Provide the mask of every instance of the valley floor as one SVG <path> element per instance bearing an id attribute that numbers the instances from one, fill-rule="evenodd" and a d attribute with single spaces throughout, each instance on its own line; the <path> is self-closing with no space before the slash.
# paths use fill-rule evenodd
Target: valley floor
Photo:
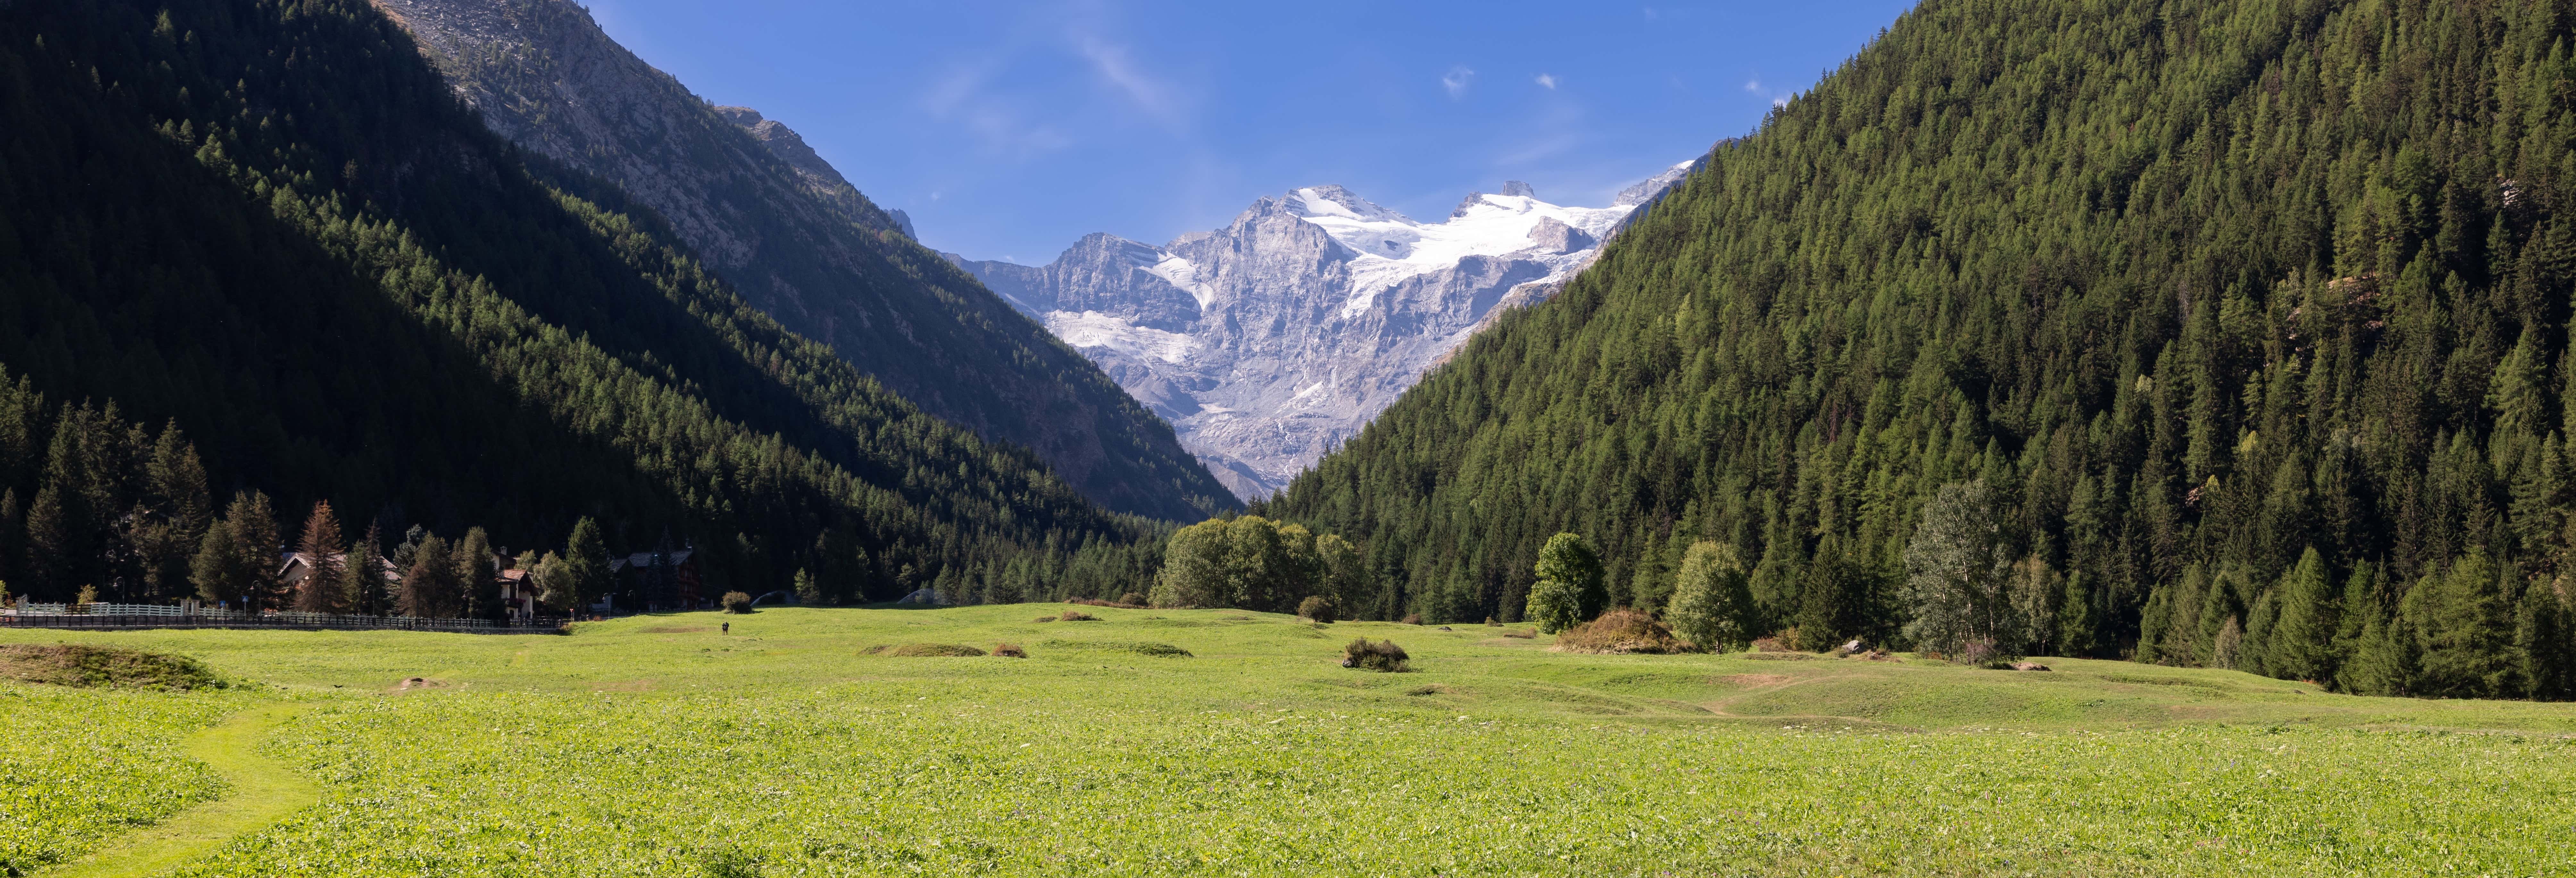
<path id="1" fill-rule="evenodd" d="M 74 874 L 47 864 L 116 859 L 123 847 L 271 782 L 193 757 L 182 743 L 233 716 L 274 718 L 256 755 L 318 788 L 319 802 L 220 843 L 173 875 L 1839 875 L 2564 874 L 2576 872 L 2576 705 L 2356 698 L 2243 674 L 2058 659 L 2045 674 L 1793 655 L 1575 656 L 1485 626 L 1313 625 L 1265 613 L 1080 608 L 1100 621 L 1034 622 L 1063 604 L 922 610 L 770 609 L 751 616 L 673 615 L 585 624 L 570 638 L 498 637 L 400 632 L 0 632 L 0 642 L 84 642 L 188 653 L 249 684 L 218 692 L 165 694 L 0 685 L 0 874 Z M 1340 645 L 1358 636 L 1394 639 L 1414 655 L 1415 674 L 1378 674 L 1338 667 Z M 1030 657 L 897 658 L 869 646 L 1019 643 Z"/>

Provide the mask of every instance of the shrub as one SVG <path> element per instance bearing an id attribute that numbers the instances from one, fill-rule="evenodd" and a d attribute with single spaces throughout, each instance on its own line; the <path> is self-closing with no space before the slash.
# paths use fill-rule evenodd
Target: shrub
<path id="1" fill-rule="evenodd" d="M 867 652 L 892 657 L 976 657 L 988 655 L 984 650 L 970 646 L 951 644 L 914 643 L 889 647 L 881 646 L 872 648 Z"/>
<path id="2" fill-rule="evenodd" d="M 79 687 L 147 688 L 170 690 L 224 688 L 226 684 L 209 668 L 189 657 L 122 648 L 64 644 L 0 646 L 0 677 L 34 683 Z"/>
<path id="3" fill-rule="evenodd" d="M 1099 618 L 1079 611 L 1068 610 L 1061 613 L 1057 618 L 1062 621 L 1072 622 L 1077 621 L 1099 621 Z"/>
<path id="4" fill-rule="evenodd" d="M 1321 595 L 1306 597 L 1300 604 L 1297 611 L 1298 615 L 1318 623 L 1332 623 L 1337 621 L 1337 612 L 1332 600 Z"/>
<path id="5" fill-rule="evenodd" d="M 1494 617 L 1490 616 L 1485 620 L 1485 625 L 1488 627 L 1500 627 L 1501 624 Z"/>
<path id="6" fill-rule="evenodd" d="M 1018 644 L 1006 643 L 997 643 L 991 653 L 994 657 L 1027 658 L 1026 652 Z"/>
<path id="7" fill-rule="evenodd" d="M 1130 592 L 1121 595 L 1117 602 L 1130 608 L 1145 608 L 1148 599 L 1144 593 Z"/>
<path id="8" fill-rule="evenodd" d="M 1623 607 L 1609 611 L 1593 621 L 1581 624 L 1561 634 L 1551 649 L 1564 652 L 1607 654 L 1665 654 L 1687 652 L 1692 649 L 1674 636 L 1669 627 L 1638 610 Z"/>
<path id="9" fill-rule="evenodd" d="M 1388 640 L 1372 642 L 1365 638 L 1359 638 L 1346 645 L 1341 665 L 1347 668 L 1356 668 L 1388 673 L 1402 673 L 1410 671 L 1408 654 L 1399 646 Z"/>
<path id="10" fill-rule="evenodd" d="M 1410 613 L 1402 618 L 1401 624 L 1418 626 L 1423 624 L 1423 619 L 1419 613 Z"/>
<path id="11" fill-rule="evenodd" d="M 721 604 L 724 612 L 732 614 L 748 614 L 753 612 L 752 603 L 752 598 L 742 591 L 731 591 L 724 594 L 721 599 Z"/>

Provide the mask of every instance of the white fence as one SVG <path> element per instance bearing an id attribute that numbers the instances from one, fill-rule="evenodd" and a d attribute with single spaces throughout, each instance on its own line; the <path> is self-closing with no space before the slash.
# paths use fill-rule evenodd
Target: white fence
<path id="1" fill-rule="evenodd" d="M 551 633 L 559 629 L 555 624 L 528 622 L 496 622 L 480 619 L 430 618 L 276 611 L 249 612 L 202 606 L 191 601 L 176 605 L 99 604 L 42 604 L 22 601 L 14 605 L 0 606 L 0 627 L 45 628 L 259 628 L 361 630 L 416 630 L 473 633 Z"/>

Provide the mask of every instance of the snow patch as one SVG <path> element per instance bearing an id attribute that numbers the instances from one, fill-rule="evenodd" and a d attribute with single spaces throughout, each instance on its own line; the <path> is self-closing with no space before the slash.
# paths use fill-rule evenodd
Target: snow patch
<path id="1" fill-rule="evenodd" d="M 1046 315 L 1046 325 L 1059 339 L 1077 348 L 1105 348 L 1133 357 L 1158 359 L 1175 364 L 1182 363 L 1199 343 L 1188 335 L 1132 325 L 1119 318 L 1096 311 L 1073 312 L 1055 311 Z"/>

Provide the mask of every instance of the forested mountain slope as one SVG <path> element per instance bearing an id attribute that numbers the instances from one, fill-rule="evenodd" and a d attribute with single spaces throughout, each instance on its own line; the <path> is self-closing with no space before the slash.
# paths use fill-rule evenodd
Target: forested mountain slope
<path id="1" fill-rule="evenodd" d="M 568 0 L 380 0 L 377 4 L 409 29 L 456 90 L 495 131 L 522 147 L 608 181 L 667 219 L 683 244 L 757 307 L 793 331 L 831 345 L 843 358 L 933 414 L 993 439 L 1032 447 L 1078 490 L 1115 510 L 1185 521 L 1236 505 L 1232 496 L 1176 439 L 1170 426 L 1137 402 L 1082 355 L 1009 307 L 974 278 L 913 241 L 898 222 L 815 157 L 820 172 L 801 170 L 670 76 L 648 65 L 608 37 L 583 8 Z"/>
<path id="2" fill-rule="evenodd" d="M 501 546 L 558 545 L 578 515 L 598 516 L 616 547 L 648 546 L 664 532 L 697 542 L 719 587 L 783 588 L 796 569 L 812 569 L 839 599 L 885 599 L 930 582 L 981 596 L 996 583 L 1066 585 L 1090 574 L 1132 579 L 1152 526 L 1095 507 L 1029 452 L 932 418 L 812 341 L 789 333 L 672 245 L 662 221 L 604 184 L 529 156 L 489 132 L 391 22 L 361 0 L 105 0 L 0 6 L 0 306 L 0 365 L 19 378 L 0 424 L 0 571 L 12 591 L 56 598 L 138 561 L 98 555 L 28 565 L 22 511 L 45 491 L 68 499 L 72 545 L 113 548 L 142 489 L 143 425 L 175 424 L 203 455 L 215 493 L 265 489 L 294 517 L 318 498 L 398 530 L 416 521 L 448 533 L 482 523 Z"/>
<path id="3" fill-rule="evenodd" d="M 2567 327 L 2576 262 L 2576 9 L 2543 0 L 2473 3 L 2312 0 L 1930 0 L 1748 138 L 1722 148 L 1555 300 L 1503 320 L 1263 511 L 1364 539 L 1399 604 L 1451 621 L 1520 613 L 1537 550 L 1560 529 L 1601 543 L 1618 603 L 1657 604 L 1686 545 L 1705 538 L 1734 547 L 1770 625 L 1877 639 L 1899 636 L 1904 551 L 1927 502 L 1945 484 L 1983 480 L 2034 623 L 2023 649 L 2232 666 L 2391 691 L 2514 695 L 2514 650 L 2545 647 L 2570 582 L 2567 447 L 2576 383 Z"/>

